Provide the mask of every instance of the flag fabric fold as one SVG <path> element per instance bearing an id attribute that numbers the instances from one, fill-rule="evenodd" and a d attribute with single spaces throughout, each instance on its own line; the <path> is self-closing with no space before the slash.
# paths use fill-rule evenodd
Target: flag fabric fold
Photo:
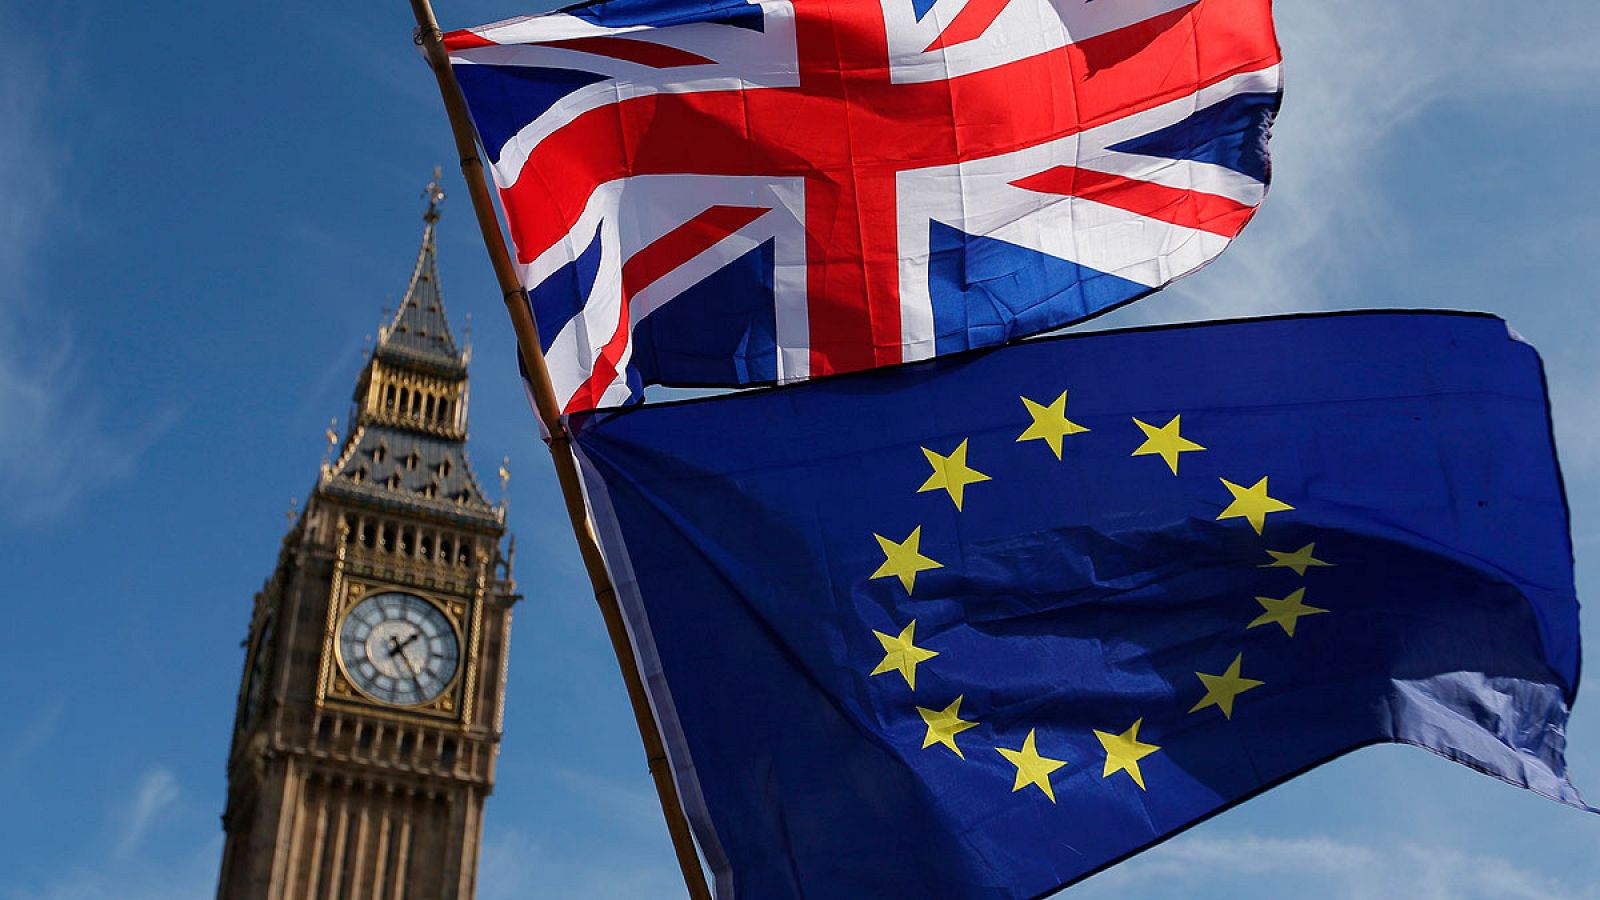
<path id="1" fill-rule="evenodd" d="M 1279 53 L 1266 0 L 606 0 L 444 35 L 445 45 L 499 191 L 559 403 L 566 412 L 637 401 L 648 384 L 730 386 L 792 382 L 993 345 L 1069 324 L 1146 295 L 1214 259 L 1255 214 L 1269 183 L 1267 140 L 1280 97 Z"/>
<path id="2" fill-rule="evenodd" d="M 570 416 L 585 491 L 696 836 L 723 897 L 1038 896 L 1074 882 L 1266 788 L 1353 749 L 1379 742 L 1410 743 L 1580 808 L 1563 763 L 1564 728 L 1579 676 L 1578 629 L 1567 518 L 1538 356 L 1494 317 L 1435 313 L 1361 313 L 1166 327 L 1054 338 L 753 394 Z"/>

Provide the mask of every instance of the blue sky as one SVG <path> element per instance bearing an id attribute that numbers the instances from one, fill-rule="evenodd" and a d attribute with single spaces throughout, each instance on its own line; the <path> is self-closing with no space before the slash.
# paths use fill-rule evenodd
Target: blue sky
<path id="1" fill-rule="evenodd" d="M 488 482 L 500 455 L 512 458 L 511 515 L 527 599 L 517 612 L 504 752 L 485 832 L 482 897 L 681 897 L 625 697 L 560 509 L 553 474 L 513 373 L 510 332 L 467 209 L 433 81 L 411 45 L 406 3 L 276 4 L 33 4 L 0 0 L 9 40 L 0 65 L 0 562 L 4 561 L 0 663 L 7 699 L 0 724 L 0 900 L 132 900 L 210 897 L 220 850 L 225 759 L 251 596 L 271 570 L 289 501 L 312 485 L 328 419 L 344 415 L 366 337 L 405 285 L 421 229 L 419 190 L 439 163 L 453 192 L 439 236 L 446 302 L 458 328 L 473 314 L 472 453 Z M 1600 586 L 1600 323 L 1590 271 L 1600 239 L 1594 153 L 1600 134 L 1600 17 L 1591 0 L 1507 4 L 1478 0 L 1278 0 L 1289 90 L 1274 146 L 1277 183 L 1260 216 L 1216 265 L 1096 326 L 1345 307 L 1434 306 L 1496 311 L 1545 354 L 1573 517 L 1581 598 Z M 1600 822 L 1406 747 L 1368 749 L 1279 788 L 1069 892 L 1087 898 L 1443 898 L 1600 897 Z M 1600 798 L 1600 712 L 1585 690 L 1572 719 L 1570 761 L 1579 785 Z M 476 24 L 529 10 L 506 0 L 439 3 L 446 26 Z"/>

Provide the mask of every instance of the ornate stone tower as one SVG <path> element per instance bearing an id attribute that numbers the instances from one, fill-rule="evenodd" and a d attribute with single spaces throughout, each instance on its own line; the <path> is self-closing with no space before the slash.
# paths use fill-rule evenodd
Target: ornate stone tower
<path id="1" fill-rule="evenodd" d="M 283 540 L 275 571 L 254 601 L 228 768 L 229 790 L 223 823 L 227 835 L 217 895 L 224 900 L 437 900 L 474 897 L 483 806 L 492 787 L 501 731 L 508 641 L 515 594 L 510 553 L 501 553 L 505 509 L 487 501 L 466 456 L 469 355 L 458 350 L 443 310 L 435 256 L 439 190 L 430 185 L 421 249 L 403 301 L 385 326 L 357 382 L 352 413 L 342 440 L 330 429 L 330 448 L 339 451 L 324 467 L 304 510 Z"/>

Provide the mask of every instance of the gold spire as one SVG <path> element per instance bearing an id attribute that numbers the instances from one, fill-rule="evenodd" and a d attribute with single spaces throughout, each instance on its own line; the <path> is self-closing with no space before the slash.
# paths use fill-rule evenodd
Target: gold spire
<path id="1" fill-rule="evenodd" d="M 434 176 L 421 195 L 428 202 L 424 217 L 425 223 L 414 268 L 404 294 L 392 312 L 386 307 L 378 339 L 377 353 L 407 356 L 425 363 L 452 369 L 465 367 L 465 359 L 451 335 L 444 308 L 438 273 L 435 232 L 445 194 L 440 181 L 440 170 L 435 166 Z"/>

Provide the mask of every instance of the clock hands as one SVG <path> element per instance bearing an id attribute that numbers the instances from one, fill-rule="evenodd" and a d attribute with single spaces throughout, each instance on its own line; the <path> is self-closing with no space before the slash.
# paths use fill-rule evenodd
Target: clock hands
<path id="1" fill-rule="evenodd" d="M 403 641 L 394 635 L 389 638 L 390 647 L 389 652 L 390 657 L 399 656 L 411 673 L 413 683 L 419 682 L 419 673 L 416 667 L 402 650 L 420 637 L 420 632 L 414 632 Z"/>

